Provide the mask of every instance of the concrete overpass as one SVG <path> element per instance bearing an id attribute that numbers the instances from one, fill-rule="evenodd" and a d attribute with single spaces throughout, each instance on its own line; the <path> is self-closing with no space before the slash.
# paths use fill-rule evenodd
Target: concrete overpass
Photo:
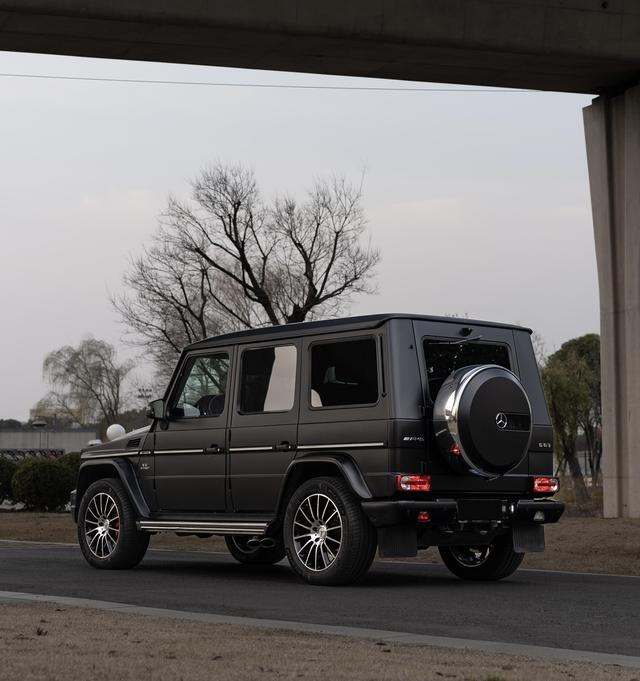
<path id="1" fill-rule="evenodd" d="M 604 420 L 605 515 L 640 517 L 640 353 L 640 85 L 640 3 L 635 0 L 217 0 L 0 0 L 0 50 L 253 68 L 588 93 L 599 95 L 584 113 L 600 289 Z"/>

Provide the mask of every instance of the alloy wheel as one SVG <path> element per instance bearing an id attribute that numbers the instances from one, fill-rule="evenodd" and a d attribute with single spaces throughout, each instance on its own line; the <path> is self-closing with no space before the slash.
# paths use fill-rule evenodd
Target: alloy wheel
<path id="1" fill-rule="evenodd" d="M 343 539 L 343 529 L 341 516 L 337 506 L 329 496 L 321 493 L 309 494 L 298 506 L 293 521 L 293 543 L 298 558 L 305 567 L 314 572 L 320 572 L 330 567 L 337 558 L 341 548 Z"/>
<path id="2" fill-rule="evenodd" d="M 108 558 L 115 551 L 120 535 L 120 516 L 116 502 L 112 496 L 105 492 L 98 492 L 88 503 L 84 517 L 84 531 L 86 544 L 93 555 L 100 559 Z"/>

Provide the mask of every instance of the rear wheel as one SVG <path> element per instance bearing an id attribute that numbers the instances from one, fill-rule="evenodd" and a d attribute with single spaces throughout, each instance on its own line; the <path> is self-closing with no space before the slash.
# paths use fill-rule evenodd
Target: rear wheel
<path id="1" fill-rule="evenodd" d="M 461 579 L 472 580 L 499 580 L 512 574 L 520 565 L 524 557 L 523 553 L 516 553 L 513 549 L 511 533 L 497 538 L 489 545 L 439 547 L 439 551 L 444 563 L 450 571 Z"/>
<path id="2" fill-rule="evenodd" d="M 133 567 L 139 563 L 145 555 L 150 539 L 149 534 L 139 531 L 136 526 L 136 513 L 122 484 L 119 480 L 109 478 L 97 481 L 90 485 L 84 494 L 79 504 L 77 529 L 80 548 L 87 562 L 95 568 L 104 569 L 124 569 Z"/>
<path id="3" fill-rule="evenodd" d="M 334 585 L 356 583 L 365 576 L 374 558 L 377 545 L 376 532 L 362 511 L 359 501 L 342 478 L 334 477 L 318 477 L 303 483 L 292 496 L 287 507 L 284 524 L 284 540 L 288 558 L 295 572 L 308 583 L 319 585 Z"/>
<path id="4" fill-rule="evenodd" d="M 230 553 L 237 561 L 244 564 L 267 565 L 278 563 L 285 557 L 285 549 L 281 542 L 277 543 L 271 547 L 262 547 L 264 546 L 253 547 L 248 545 L 252 538 L 238 535 L 239 536 L 225 536 L 225 542 Z"/>

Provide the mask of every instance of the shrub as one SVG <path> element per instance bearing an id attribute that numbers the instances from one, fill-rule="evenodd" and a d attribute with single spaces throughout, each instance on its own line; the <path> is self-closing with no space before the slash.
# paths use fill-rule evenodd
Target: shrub
<path id="1" fill-rule="evenodd" d="M 57 459 L 56 463 L 64 468 L 68 476 L 69 492 L 76 487 L 80 463 L 80 452 L 68 452 Z"/>
<path id="2" fill-rule="evenodd" d="M 11 481 L 17 467 L 16 463 L 13 461 L 0 456 L 0 503 L 7 499 L 11 499 L 12 495 L 11 485 Z"/>
<path id="3" fill-rule="evenodd" d="M 30 510 L 57 510 L 63 508 L 68 502 L 71 489 L 70 484 L 70 475 L 67 468 L 54 460 L 40 458 L 26 459 L 19 464 L 12 480 L 12 500 L 23 504 Z"/>

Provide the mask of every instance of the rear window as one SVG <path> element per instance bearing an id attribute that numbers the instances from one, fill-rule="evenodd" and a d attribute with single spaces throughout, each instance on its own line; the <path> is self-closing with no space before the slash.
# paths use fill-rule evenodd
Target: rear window
<path id="1" fill-rule="evenodd" d="M 458 343 L 442 342 L 426 339 L 423 344 L 427 374 L 428 389 L 430 397 L 434 400 L 442 384 L 451 373 L 457 369 L 467 366 L 486 364 L 495 364 L 510 369 L 509 355 L 508 348 L 504 345 L 479 342 Z"/>
<path id="2" fill-rule="evenodd" d="M 378 400 L 378 377 L 376 343 L 373 338 L 323 343 L 313 346 L 311 352 L 311 361 L 312 367 L 310 404 L 314 408 L 375 404 Z"/>

